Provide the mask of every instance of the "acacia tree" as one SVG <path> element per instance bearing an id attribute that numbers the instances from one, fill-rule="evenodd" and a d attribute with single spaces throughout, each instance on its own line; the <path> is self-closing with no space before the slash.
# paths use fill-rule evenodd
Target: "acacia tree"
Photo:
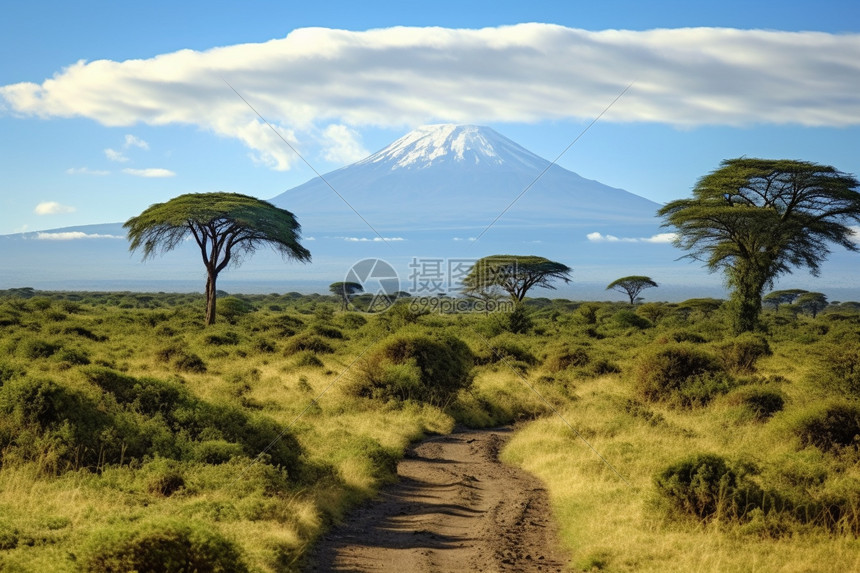
<path id="1" fill-rule="evenodd" d="M 797 297 L 807 292 L 802 289 L 788 289 L 784 290 L 772 291 L 762 298 L 762 304 L 773 306 L 774 311 L 778 311 L 780 305 L 793 303 Z"/>
<path id="2" fill-rule="evenodd" d="M 797 307 L 810 314 L 811 314 L 812 318 L 816 318 L 817 314 L 822 310 L 828 306 L 827 296 L 818 292 L 805 292 L 798 296 L 795 303 Z"/>
<path id="3" fill-rule="evenodd" d="M 348 282 L 336 282 L 331 284 L 329 288 L 330 292 L 336 296 L 340 297 L 342 302 L 342 310 L 346 310 L 348 306 L 351 297 L 356 294 L 363 292 L 363 288 L 360 283 L 346 281 Z"/>
<path id="4" fill-rule="evenodd" d="M 606 287 L 606 290 L 615 290 L 624 293 L 629 297 L 631 306 L 635 303 L 636 299 L 643 289 L 656 287 L 659 285 L 649 277 L 645 276 L 627 276 L 615 280 Z"/>
<path id="5" fill-rule="evenodd" d="M 830 253 L 829 244 L 836 243 L 851 251 L 858 250 L 849 224 L 860 222 L 860 196 L 857 179 L 831 167 L 803 161 L 738 158 L 723 161 L 720 168 L 700 179 L 693 191 L 693 198 L 672 201 L 657 212 L 664 218 L 664 225 L 678 229 L 674 245 L 690 252 L 685 256 L 704 262 L 709 270 L 724 272 L 727 284 L 732 290 L 731 301 L 735 332 L 753 331 L 757 326 L 762 304 L 762 292 L 780 275 L 791 272 L 794 267 L 807 267 L 813 275 L 818 275 L 821 264 Z"/>
<path id="6" fill-rule="evenodd" d="M 561 263 L 555 262 L 542 257 L 534 256 L 502 255 L 492 255 L 477 260 L 463 280 L 463 292 L 469 295 L 484 297 L 499 289 L 507 293 L 517 305 L 521 302 L 530 288 L 537 286 L 549 289 L 556 289 L 550 281 L 561 280 L 566 283 L 570 282 L 571 268 Z"/>
<path id="7" fill-rule="evenodd" d="M 251 256 L 260 246 L 269 245 L 285 258 L 305 262 L 310 261 L 311 253 L 300 244 L 300 226 L 292 213 L 261 200 L 241 194 L 216 192 L 210 193 L 180 195 L 164 203 L 153 204 L 139 215 L 131 218 L 124 224 L 132 252 L 142 247 L 144 260 L 172 250 L 191 236 L 198 246 L 207 272 L 206 289 L 206 325 L 214 324 L 216 316 L 216 282 L 219 273 L 229 265 L 238 266 L 246 256 Z"/>

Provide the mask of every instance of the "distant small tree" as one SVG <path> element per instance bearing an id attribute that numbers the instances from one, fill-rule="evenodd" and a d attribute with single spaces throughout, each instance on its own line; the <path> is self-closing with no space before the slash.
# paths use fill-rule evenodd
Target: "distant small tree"
<path id="1" fill-rule="evenodd" d="M 725 301 L 713 298 L 696 298 L 694 299 L 689 299 L 678 304 L 676 308 L 686 317 L 693 312 L 699 312 L 706 318 L 710 317 L 710 315 L 721 307 Z"/>
<path id="2" fill-rule="evenodd" d="M 364 291 L 363 287 L 360 283 L 354 282 L 336 282 L 331 284 L 329 288 L 330 292 L 336 296 L 340 297 L 342 304 L 342 310 L 347 310 L 351 297 Z"/>
<path id="3" fill-rule="evenodd" d="M 806 312 L 815 318 L 819 312 L 828 306 L 827 298 L 824 294 L 817 292 L 806 292 L 798 296 L 795 303 L 797 307 Z"/>
<path id="4" fill-rule="evenodd" d="M 783 290 L 773 291 L 764 296 L 762 300 L 763 305 L 772 306 L 774 311 L 778 311 L 780 305 L 785 304 L 792 304 L 798 296 L 807 292 L 802 289 L 789 289 Z"/>
<path id="5" fill-rule="evenodd" d="M 311 253 L 299 243 L 300 226 L 292 213 L 259 199 L 241 194 L 218 192 L 180 195 L 166 202 L 152 205 L 139 215 L 131 218 L 124 224 L 132 252 L 142 247 L 144 260 L 171 250 L 182 244 L 190 235 L 198 245 L 207 273 L 206 289 L 206 324 L 211 326 L 216 321 L 217 277 L 228 265 L 239 265 L 244 257 L 253 254 L 260 246 L 269 245 L 285 258 L 305 262 L 310 261 Z"/>
<path id="6" fill-rule="evenodd" d="M 531 288 L 536 286 L 555 290 L 552 280 L 560 280 L 566 283 L 570 282 L 571 267 L 539 256 L 493 255 L 477 260 L 463 280 L 463 293 L 473 296 L 480 296 L 497 289 L 506 292 L 516 304 L 521 303 L 526 294 Z"/>
<path id="7" fill-rule="evenodd" d="M 631 305 L 636 304 L 634 303 L 643 289 L 656 287 L 659 285 L 649 277 L 645 276 L 627 276 L 615 280 L 606 287 L 606 290 L 615 290 L 624 293 L 629 297 Z"/>

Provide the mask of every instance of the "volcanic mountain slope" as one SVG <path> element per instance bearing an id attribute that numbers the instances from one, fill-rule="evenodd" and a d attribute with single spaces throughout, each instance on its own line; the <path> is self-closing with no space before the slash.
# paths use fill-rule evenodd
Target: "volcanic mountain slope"
<path id="1" fill-rule="evenodd" d="M 655 213 L 659 205 L 634 194 L 583 178 L 534 154 L 489 127 L 444 124 L 424 126 L 414 130 L 383 149 L 358 162 L 307 182 L 270 199 L 274 204 L 302 215 L 303 226 L 308 233 L 315 234 L 327 228 L 346 230 L 368 230 L 361 217 L 381 233 L 454 229 L 483 229 L 515 201 L 497 224 L 503 227 L 542 227 L 601 221 L 620 227 L 634 225 L 657 229 Z"/>

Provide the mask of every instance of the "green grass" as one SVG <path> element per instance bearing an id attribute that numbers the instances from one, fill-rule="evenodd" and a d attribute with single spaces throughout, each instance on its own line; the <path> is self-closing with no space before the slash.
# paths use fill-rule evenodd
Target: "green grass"
<path id="1" fill-rule="evenodd" d="M 860 445 L 844 422 L 860 423 L 857 310 L 846 304 L 816 317 L 766 313 L 766 334 L 734 338 L 722 312 L 661 303 L 634 309 L 622 304 L 540 300 L 528 302 L 530 330 L 515 335 L 502 317 L 477 315 L 412 315 L 402 310 L 377 316 L 338 311 L 339 301 L 320 295 L 231 296 L 228 320 L 204 329 L 200 295 L 112 293 L 35 293 L 19 290 L 0 294 L 0 564 L 3 571 L 72 571 L 132 568 L 141 554 L 156 552 L 178 559 L 224 559 L 252 571 L 299 571 L 305 550 L 323 531 L 394 478 L 396 463 L 410 442 L 463 425 L 483 427 L 520 423 L 502 458 L 539 476 L 547 486 L 573 570 L 642 571 L 844 571 L 860 569 Z M 711 460 L 692 485 L 672 478 L 690 460 Z M 687 487 L 714 509 L 698 512 L 677 501 Z M 372 382 L 385 391 L 363 392 L 372 363 L 384 368 Z M 743 491 L 744 506 L 730 504 Z"/>

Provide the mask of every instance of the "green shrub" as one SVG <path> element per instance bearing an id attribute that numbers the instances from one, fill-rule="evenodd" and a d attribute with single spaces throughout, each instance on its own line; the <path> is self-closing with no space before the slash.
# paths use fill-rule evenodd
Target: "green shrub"
<path id="1" fill-rule="evenodd" d="M 178 370 L 186 372 L 199 373 L 204 373 L 207 369 L 205 363 L 198 355 L 188 352 L 180 342 L 177 342 L 162 348 L 156 352 L 156 359 L 162 362 L 166 362 L 170 363 Z"/>
<path id="2" fill-rule="evenodd" d="M 363 316 L 359 314 L 355 313 L 345 313 L 340 316 L 339 320 L 344 327 L 350 329 L 355 329 L 359 328 L 367 323 L 367 319 Z"/>
<path id="3" fill-rule="evenodd" d="M 295 365 L 301 367 L 305 366 L 314 367 L 322 367 L 324 364 L 313 352 L 309 351 L 301 351 L 295 355 Z"/>
<path id="4" fill-rule="evenodd" d="M 747 410 L 752 418 L 757 421 L 764 421 L 768 419 L 778 412 L 783 410 L 785 403 L 785 397 L 782 392 L 773 389 L 758 387 L 744 387 L 736 390 L 727 396 L 728 403 L 735 406 L 741 406 Z"/>
<path id="5" fill-rule="evenodd" d="M 630 310 L 620 310 L 613 315 L 611 320 L 616 327 L 623 328 L 634 328 L 642 330 L 653 326 L 650 321 Z"/>
<path id="6" fill-rule="evenodd" d="M 290 338 L 286 343 L 284 352 L 287 356 L 304 351 L 308 351 L 319 354 L 330 353 L 334 352 L 334 348 L 318 336 L 309 334 L 303 334 Z"/>
<path id="7" fill-rule="evenodd" d="M 246 452 L 242 445 L 221 439 L 203 441 L 197 444 L 194 450 L 194 458 L 198 461 L 209 464 L 222 464 L 228 462 L 233 458 L 243 456 Z"/>
<path id="8" fill-rule="evenodd" d="M 544 362 L 545 368 L 552 372 L 559 372 L 567 369 L 586 366 L 591 360 L 589 355 L 584 348 L 580 347 L 572 348 L 568 347 L 564 347 L 550 352 Z"/>
<path id="9" fill-rule="evenodd" d="M 343 339 L 344 337 L 343 333 L 337 328 L 318 323 L 311 326 L 311 331 L 325 338 L 334 339 Z"/>
<path id="10" fill-rule="evenodd" d="M 54 473 L 98 464 L 100 452 L 106 456 L 113 454 L 109 431 L 111 419 L 98 405 L 85 395 L 48 379 L 35 379 L 22 377 L 13 379 L 0 387 L 0 453 L 3 463 L 15 462 L 38 461 L 40 470 L 49 473 Z"/>
<path id="11" fill-rule="evenodd" d="M 507 319 L 505 327 L 510 332 L 514 334 L 522 334 L 527 332 L 533 327 L 533 322 L 530 315 L 525 306 L 521 304 L 517 304 L 514 309 L 507 315 Z"/>
<path id="12" fill-rule="evenodd" d="M 834 402 L 816 408 L 802 416 L 795 424 L 794 430 L 800 440 L 802 446 L 814 446 L 825 452 L 836 452 L 849 447 L 855 449 L 860 448 L 860 409 L 857 405 L 838 402 Z"/>
<path id="13" fill-rule="evenodd" d="M 97 573 L 126 572 L 130 571 L 176 573 L 243 573 L 248 571 L 238 547 L 226 538 L 198 523 L 190 523 L 171 520 L 161 520 L 119 527 L 114 526 L 94 534 L 83 550 L 82 570 Z"/>
<path id="14" fill-rule="evenodd" d="M 25 358 L 32 360 L 51 357 L 62 347 L 58 344 L 49 342 L 44 340 L 36 339 L 25 339 L 20 343 L 19 348 Z"/>
<path id="15" fill-rule="evenodd" d="M 854 396 L 860 396 L 860 346 L 855 342 L 850 342 L 827 347 L 824 353 L 823 360 L 821 365 L 822 369 L 828 377 L 828 382 L 836 389 L 850 394 Z"/>
<path id="16" fill-rule="evenodd" d="M 728 391 L 734 382 L 726 376 L 717 360 L 709 354 L 692 346 L 679 344 L 673 345 L 661 346 L 645 354 L 635 363 L 633 371 L 635 389 L 640 396 L 649 401 L 656 402 L 664 401 L 683 406 L 703 405 L 719 394 Z"/>
<path id="17" fill-rule="evenodd" d="M 175 368 L 183 372 L 202 373 L 206 372 L 207 368 L 204 361 L 198 355 L 191 353 L 184 353 L 174 361 Z"/>
<path id="18" fill-rule="evenodd" d="M 158 459 L 145 465 L 142 471 L 147 473 L 146 489 L 151 494 L 165 497 L 169 497 L 185 486 L 185 481 L 179 464 L 172 460 Z"/>
<path id="19" fill-rule="evenodd" d="M 706 339 L 702 336 L 696 333 L 684 330 L 674 330 L 660 336 L 656 341 L 664 344 L 670 342 L 682 343 L 687 342 L 699 344 L 706 342 Z"/>
<path id="20" fill-rule="evenodd" d="M 381 348 L 364 360 L 360 371 L 351 388 L 353 393 L 361 396 L 388 399 L 423 401 L 438 406 L 445 406 L 455 397 L 459 390 L 471 385 L 474 356 L 466 344 L 457 338 L 446 334 L 434 334 L 405 333 L 394 335 L 384 342 Z"/>
<path id="21" fill-rule="evenodd" d="M 15 549 L 18 546 L 20 533 L 17 529 L 6 523 L 0 521 L 0 551 Z M 0 565 L 2 565 L 1 561 Z"/>
<path id="22" fill-rule="evenodd" d="M 720 345 L 718 357 L 724 368 L 729 371 L 741 374 L 754 372 L 756 362 L 762 357 L 771 355 L 772 351 L 766 339 L 759 335 L 751 333 L 745 333 L 724 344 Z"/>
<path id="23" fill-rule="evenodd" d="M 89 329 L 81 326 L 70 326 L 63 329 L 63 333 L 82 337 L 92 341 L 102 342 L 108 339 L 106 337 L 96 334 Z"/>
<path id="24" fill-rule="evenodd" d="M 4 362 L 0 362 L 0 387 L 6 382 L 17 376 L 24 374 L 24 370 L 12 364 Z"/>
<path id="25" fill-rule="evenodd" d="M 504 333 L 489 341 L 489 348 L 485 342 L 481 350 L 479 357 L 479 362 L 484 363 L 495 363 L 504 360 L 508 362 L 519 362 L 529 366 L 533 365 L 537 363 L 537 358 L 528 350 L 523 347 L 517 337 L 508 333 Z"/>
<path id="26" fill-rule="evenodd" d="M 64 363 L 71 365 L 86 365 L 90 364 L 90 360 L 86 352 L 76 349 L 69 348 L 60 350 L 56 355 L 57 359 Z"/>
<path id="27" fill-rule="evenodd" d="M 220 334 L 213 333 L 204 337 L 204 343 L 208 345 L 220 346 L 237 345 L 240 339 L 237 333 L 231 331 L 227 331 Z"/>
<path id="28" fill-rule="evenodd" d="M 219 298 L 216 302 L 216 312 L 226 320 L 231 323 L 233 323 L 242 316 L 253 312 L 254 308 L 250 303 L 242 299 L 235 297 Z"/>
<path id="29" fill-rule="evenodd" d="M 733 467 L 722 457 L 711 454 L 696 454 L 669 466 L 655 476 L 655 483 L 658 493 L 676 509 L 682 513 L 703 519 L 716 518 L 730 519 L 744 517 L 749 511 L 762 506 L 763 492 L 747 478 L 750 469 L 742 467 Z"/>

